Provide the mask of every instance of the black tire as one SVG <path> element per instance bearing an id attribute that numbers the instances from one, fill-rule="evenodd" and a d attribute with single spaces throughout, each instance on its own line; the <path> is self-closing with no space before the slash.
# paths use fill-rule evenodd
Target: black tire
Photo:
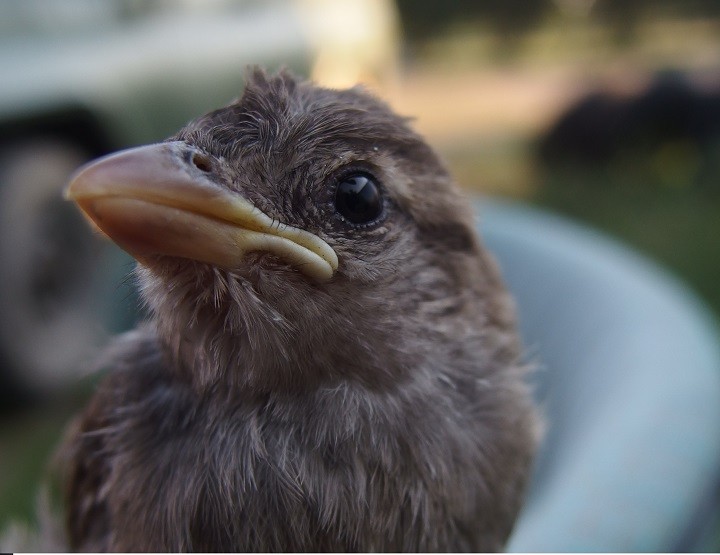
<path id="1" fill-rule="evenodd" d="M 0 153 L 0 378 L 7 391 L 24 391 L 33 394 L 48 393 L 70 382 L 88 371 L 92 353 L 107 336 L 107 305 L 98 289 L 98 281 L 109 245 L 90 230 L 77 209 L 61 195 L 70 175 L 88 157 L 82 150 L 72 145 L 52 140 L 35 140 L 3 149 Z"/>

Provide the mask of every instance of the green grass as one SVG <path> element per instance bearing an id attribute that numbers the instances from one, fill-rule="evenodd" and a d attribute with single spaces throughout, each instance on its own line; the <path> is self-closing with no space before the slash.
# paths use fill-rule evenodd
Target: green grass
<path id="1" fill-rule="evenodd" d="M 32 520 L 34 516 L 35 492 L 44 475 L 47 463 L 62 431 L 62 423 L 60 419 L 46 417 L 45 413 L 32 412 L 15 420 L 12 427 L 0 433 L 0 443 L 3 447 L 3 459 L 0 467 L 2 474 L 0 481 L 0 524 L 12 519 Z"/>
<path id="2" fill-rule="evenodd" d="M 96 378 L 89 378 L 70 391 L 56 392 L 53 398 L 35 404 L 22 411 L 8 416 L 4 415 L 0 432 L 0 535 L 8 522 L 15 520 L 23 522 L 35 522 L 37 496 L 41 486 L 46 483 L 52 462 L 52 456 L 62 438 L 65 427 L 84 404 L 94 386 Z"/>
<path id="3" fill-rule="evenodd" d="M 720 315 L 720 193 L 689 184 L 683 187 L 664 187 L 658 183 L 623 183 L 577 171 L 560 175 L 556 174 L 549 176 L 530 199 L 537 204 L 580 220 L 609 233 L 656 260 L 683 279 Z"/>

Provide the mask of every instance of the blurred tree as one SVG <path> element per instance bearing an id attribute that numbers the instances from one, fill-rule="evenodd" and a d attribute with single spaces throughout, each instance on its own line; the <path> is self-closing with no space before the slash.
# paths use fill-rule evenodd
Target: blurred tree
<path id="1" fill-rule="evenodd" d="M 718 193 L 716 167 L 717 146 L 720 141 L 720 88 L 707 90 L 695 86 L 683 73 L 671 71 L 659 74 L 646 90 L 633 97 L 623 97 L 601 90 L 590 94 L 568 109 L 538 142 L 538 154 L 542 166 L 551 169 L 567 166 L 573 166 L 595 172 L 608 170 L 617 174 L 625 173 L 639 184 L 676 187 L 699 186 Z"/>
<path id="2" fill-rule="evenodd" d="M 449 27 L 460 22 L 475 21 L 487 23 L 505 39 L 515 40 L 540 23 L 553 4 L 551 0 L 486 0 L 479 2 L 472 0 L 457 0 L 453 2 L 439 2 L 435 0 L 396 0 L 407 39 L 412 42 L 424 40 L 447 31 Z"/>
<path id="3" fill-rule="evenodd" d="M 616 44 L 621 46 L 631 44 L 636 38 L 637 29 L 641 21 L 661 16 L 673 18 L 686 18 L 717 17 L 720 13 L 720 3 L 715 0 L 686 0 L 682 1 L 674 0 L 596 0 L 591 11 L 590 15 L 610 27 L 613 31 Z"/>
<path id="4" fill-rule="evenodd" d="M 525 34 L 543 22 L 545 17 L 554 12 L 567 13 L 573 5 L 578 4 L 583 12 L 593 20 L 612 28 L 617 45 L 631 44 L 636 37 L 637 28 L 641 21 L 661 15 L 678 18 L 720 17 L 720 3 L 716 0 L 564 0 L 484 0 L 480 2 L 473 0 L 456 0 L 452 2 L 439 2 L 435 0 L 396 0 L 406 38 L 412 44 L 446 33 L 455 24 L 471 21 L 481 22 L 491 27 L 507 45 L 516 42 Z"/>

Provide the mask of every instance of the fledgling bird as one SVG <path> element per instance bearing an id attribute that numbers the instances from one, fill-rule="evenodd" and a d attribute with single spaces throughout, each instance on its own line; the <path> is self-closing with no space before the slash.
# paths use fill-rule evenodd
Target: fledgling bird
<path id="1" fill-rule="evenodd" d="M 73 179 L 67 193 L 97 227 L 138 260 L 137 277 L 150 321 L 120 339 L 107 356 L 109 373 L 70 432 L 64 450 L 66 465 L 66 524 L 71 549 L 96 551 L 485 551 L 503 549 L 518 512 L 537 435 L 537 418 L 527 386 L 511 301 L 490 258 L 475 235 L 472 213 L 434 153 L 400 116 L 360 88 L 339 91 L 320 88 L 284 72 L 272 75 L 253 69 L 240 99 L 193 121 L 166 142 L 124 151 L 85 166 Z"/>

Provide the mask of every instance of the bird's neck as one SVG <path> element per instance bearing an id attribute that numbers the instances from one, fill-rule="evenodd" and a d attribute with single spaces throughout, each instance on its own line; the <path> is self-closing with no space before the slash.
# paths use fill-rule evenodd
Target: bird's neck
<path id="1" fill-rule="evenodd" d="M 254 284 L 243 277 L 199 266 L 176 268 L 172 278 L 153 275 L 152 270 L 138 268 L 143 297 L 151 309 L 158 339 L 169 362 L 169 369 L 201 391 L 220 386 L 245 395 L 261 395 L 270 392 L 306 392 L 344 382 L 357 383 L 370 390 L 383 391 L 395 387 L 419 367 L 445 366 L 446 349 L 463 350 L 461 329 L 449 328 L 447 332 L 437 328 L 431 319 L 415 317 L 400 318 L 392 310 L 398 303 L 388 303 L 382 296 L 364 297 L 361 303 L 349 292 L 339 299 L 312 289 L 302 281 L 295 283 L 290 296 L 286 285 L 268 293 L 272 283 Z"/>

